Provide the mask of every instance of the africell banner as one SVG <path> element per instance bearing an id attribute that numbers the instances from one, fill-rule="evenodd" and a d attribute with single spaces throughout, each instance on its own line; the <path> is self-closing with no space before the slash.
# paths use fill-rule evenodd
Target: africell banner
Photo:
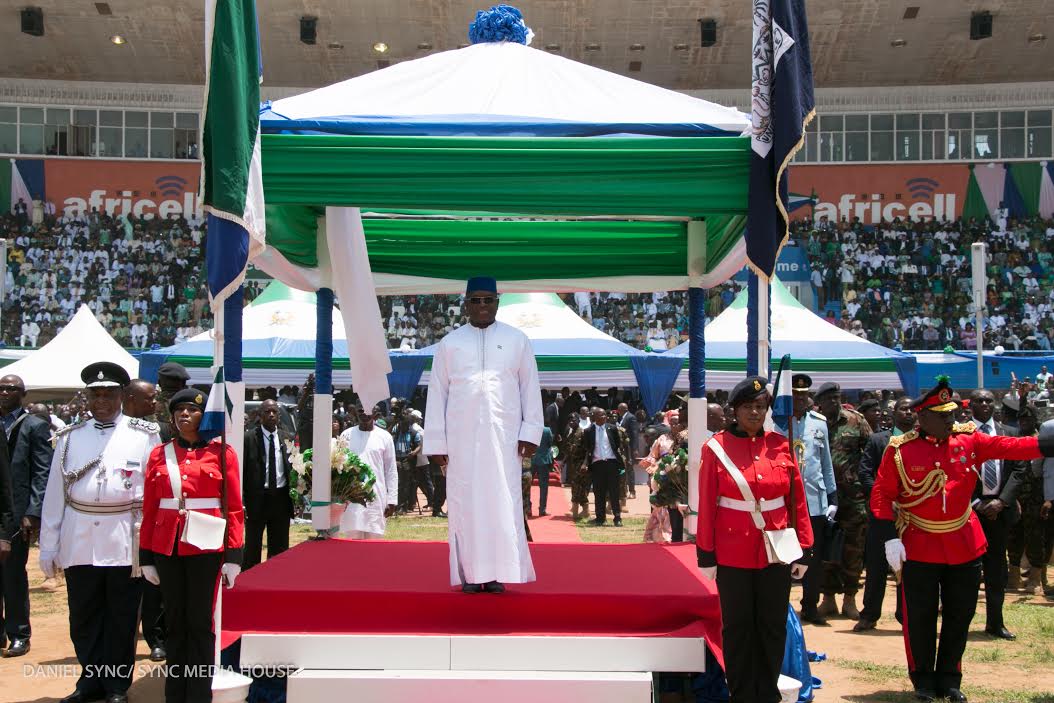
<path id="1" fill-rule="evenodd" d="M 90 212 L 94 209 L 112 215 L 130 214 L 149 219 L 159 217 L 201 215 L 198 191 L 200 172 L 200 162 L 151 162 L 66 159 L 46 159 L 45 164 L 46 198 L 55 205 L 57 212 L 76 215 Z"/>
<path id="2" fill-rule="evenodd" d="M 789 183 L 792 205 L 798 204 L 799 210 L 791 215 L 798 218 L 809 214 L 808 198 L 816 198 L 812 211 L 816 219 L 826 215 L 831 222 L 859 217 L 864 224 L 871 224 L 896 218 L 917 220 L 938 219 L 955 219 L 961 214 L 966 195 L 970 172 L 967 164 L 858 165 L 794 165 L 790 169 Z"/>

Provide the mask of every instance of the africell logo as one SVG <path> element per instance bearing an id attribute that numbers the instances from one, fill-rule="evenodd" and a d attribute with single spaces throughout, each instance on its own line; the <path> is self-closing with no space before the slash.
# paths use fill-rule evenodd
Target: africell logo
<path id="1" fill-rule="evenodd" d="M 866 194 L 842 193 L 836 203 L 820 201 L 814 206 L 814 217 L 817 221 L 825 215 L 831 223 L 844 219 L 852 221 L 856 218 L 867 225 L 891 221 L 897 218 L 917 221 L 934 219 L 939 220 L 956 218 L 956 194 L 938 192 L 940 185 L 935 179 L 922 177 L 909 179 L 905 183 L 905 192 L 893 194 L 893 199 L 887 199 L 886 194 L 878 193 Z"/>
<path id="2" fill-rule="evenodd" d="M 156 189 L 148 193 L 138 191 L 126 190 L 116 191 L 112 197 L 108 190 L 91 190 L 87 198 L 74 197 L 66 198 L 64 202 L 64 214 L 76 217 L 83 216 L 95 210 L 114 216 L 125 214 L 150 220 L 156 216 L 166 220 L 173 215 L 188 217 L 192 215 L 201 216 L 201 206 L 196 191 L 187 189 L 187 180 L 177 175 L 164 175 L 155 179 L 154 184 Z"/>

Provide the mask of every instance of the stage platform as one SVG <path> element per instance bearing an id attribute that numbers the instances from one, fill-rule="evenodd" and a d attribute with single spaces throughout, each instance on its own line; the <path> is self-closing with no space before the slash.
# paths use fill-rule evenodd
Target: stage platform
<path id="1" fill-rule="evenodd" d="M 517 672 L 548 672 L 551 681 L 579 681 L 571 690 L 588 695 L 614 688 L 626 691 L 626 700 L 641 700 L 642 680 L 634 673 L 704 671 L 707 646 L 721 661 L 719 605 L 715 587 L 698 576 L 694 545 L 622 544 L 531 544 L 538 582 L 510 586 L 505 594 L 464 594 L 448 585 L 447 543 L 329 540 L 304 543 L 242 574 L 235 588 L 225 593 L 222 625 L 224 646 L 241 637 L 241 666 L 282 666 L 298 670 L 290 678 L 289 700 L 319 700 L 321 690 L 351 685 L 364 694 L 373 685 L 391 693 L 412 691 L 434 671 L 436 686 L 450 686 L 453 701 L 469 687 L 485 686 L 489 694 L 499 695 L 522 678 Z"/>

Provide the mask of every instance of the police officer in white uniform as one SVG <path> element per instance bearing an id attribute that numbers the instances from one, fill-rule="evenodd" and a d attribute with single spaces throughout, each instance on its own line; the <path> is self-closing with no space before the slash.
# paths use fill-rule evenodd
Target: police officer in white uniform
<path id="1" fill-rule="evenodd" d="M 126 703 L 134 666 L 135 635 L 142 580 L 138 564 L 138 540 L 144 485 L 143 476 L 151 450 L 160 443 L 158 424 L 122 415 L 122 390 L 130 381 L 128 373 L 116 363 L 98 362 L 85 367 L 80 375 L 86 386 L 92 418 L 60 430 L 42 509 L 40 540 L 40 568 L 49 578 L 63 568 L 67 582 L 70 634 L 82 672 L 75 691 L 61 703 L 82 703 L 104 699 L 108 703 Z"/>

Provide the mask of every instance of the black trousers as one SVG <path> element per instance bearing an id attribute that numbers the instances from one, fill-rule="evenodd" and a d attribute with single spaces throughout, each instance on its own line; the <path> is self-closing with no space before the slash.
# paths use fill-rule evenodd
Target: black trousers
<path id="1" fill-rule="evenodd" d="M 104 567 L 83 565 L 65 568 L 69 611 L 70 635 L 82 673 L 75 687 L 86 697 L 91 698 L 126 692 L 130 686 L 134 667 L 136 627 L 143 579 L 131 577 L 131 566 Z"/>
<path id="2" fill-rule="evenodd" d="M 903 594 L 902 611 L 909 672 L 914 687 L 934 690 L 939 696 L 951 688 L 960 688 L 962 678 L 960 663 L 965 650 L 970 623 L 975 613 L 981 574 L 981 560 L 955 565 L 923 563 L 909 560 L 904 563 L 900 588 Z M 938 611 L 942 620 L 938 648 L 937 627 Z"/>
<path id="3" fill-rule="evenodd" d="M 140 615 L 142 635 L 150 648 L 164 647 L 165 639 L 165 630 L 163 601 L 160 588 L 144 580 L 142 586 L 142 599 Z"/>
<path id="4" fill-rule="evenodd" d="M 725 673 L 730 695 L 730 703 L 778 703 L 781 699 L 778 682 L 784 656 L 791 579 L 789 565 L 776 564 L 760 569 L 752 569 L 718 566 L 717 581 L 723 625 L 722 636 L 725 659 Z"/>
<path id="5" fill-rule="evenodd" d="M 595 500 L 595 511 L 597 521 L 604 521 L 606 517 L 606 505 L 610 502 L 613 518 L 620 518 L 619 473 L 619 463 L 613 459 L 605 460 L 592 462 L 589 466 Z"/>
<path id="6" fill-rule="evenodd" d="M 1010 528 L 1009 517 L 1004 509 L 993 521 L 978 514 L 988 545 L 987 550 L 982 557 L 983 580 L 985 588 L 986 606 L 986 630 L 997 630 L 1004 627 L 1003 608 L 1008 577 L 1008 568 L 1007 547 Z"/>
<path id="7" fill-rule="evenodd" d="M 160 587 L 164 602 L 167 636 L 166 646 L 168 667 L 165 685 L 166 703 L 199 703 L 212 701 L 212 675 L 210 668 L 214 663 L 215 635 L 213 631 L 213 606 L 223 554 L 216 552 L 187 556 L 175 556 L 155 555 L 155 564 L 160 580 Z"/>
<path id="8" fill-rule="evenodd" d="M 802 597 L 800 604 L 802 613 L 815 613 L 818 605 L 824 579 L 823 558 L 827 522 L 826 515 L 810 516 L 814 540 L 811 557 L 807 563 L 809 568 L 802 580 Z"/>
<path id="9" fill-rule="evenodd" d="M 0 565 L 0 639 L 31 638 L 29 587 L 26 567 L 29 549 L 19 530 L 11 540 L 11 551 L 6 561 Z"/>
<path id="10" fill-rule="evenodd" d="M 427 467 L 433 483 L 434 489 L 432 505 L 432 512 L 433 516 L 437 516 L 442 510 L 443 506 L 446 501 L 446 477 L 442 472 L 442 468 L 434 463 L 429 463 Z"/>
<path id="11" fill-rule="evenodd" d="M 431 472 L 428 465 L 416 465 L 416 456 L 410 460 L 412 463 L 411 504 L 419 487 L 424 494 L 427 502 L 430 506 L 434 506 L 435 500 L 434 489 Z"/>
<path id="12" fill-rule="evenodd" d="M 885 553 L 884 538 L 889 535 L 883 533 L 882 525 L 870 514 L 865 545 L 865 564 L 866 572 L 861 619 L 877 622 L 881 616 L 889 568 Z M 896 591 L 896 602 L 895 611 L 897 620 L 902 623 L 902 595 L 899 587 Z"/>
<path id="13" fill-rule="evenodd" d="M 288 488 L 264 489 L 262 511 L 259 516 L 248 515 L 245 524 L 243 562 L 243 569 L 248 569 L 259 564 L 262 557 L 262 540 L 265 529 L 267 536 L 267 557 L 270 559 L 287 550 L 289 546 L 290 512 L 290 499 Z"/>
<path id="14" fill-rule="evenodd" d="M 667 507 L 669 517 L 671 526 L 671 542 L 676 543 L 684 542 L 684 516 L 678 508 L 671 507 Z"/>

